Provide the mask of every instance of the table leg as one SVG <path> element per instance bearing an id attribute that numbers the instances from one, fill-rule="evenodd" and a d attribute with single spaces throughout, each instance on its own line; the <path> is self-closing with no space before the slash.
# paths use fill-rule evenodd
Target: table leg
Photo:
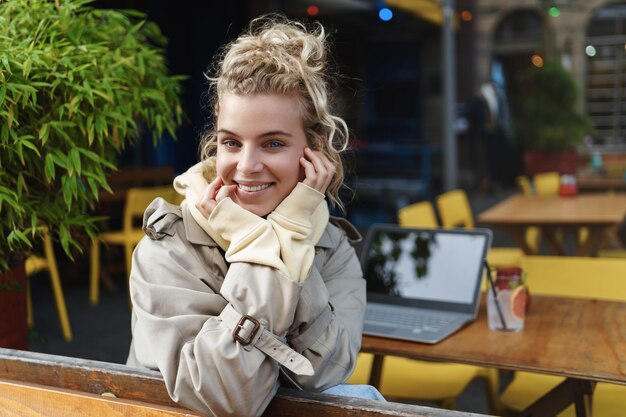
<path id="1" fill-rule="evenodd" d="M 577 417 L 592 417 L 592 397 L 595 386 L 595 382 L 591 381 L 579 380 L 575 380 L 574 391 L 574 402 L 576 414 Z"/>
<path id="2" fill-rule="evenodd" d="M 604 237 L 604 228 L 595 226 L 588 226 L 589 234 L 587 238 L 578 248 L 576 252 L 576 256 L 596 256 L 600 246 L 601 241 Z"/>
<path id="3" fill-rule="evenodd" d="M 591 407 L 593 391 L 595 387 L 595 382 L 591 381 L 572 378 L 567 378 L 566 380 L 532 404 L 520 414 L 524 417 L 555 417 L 570 405 L 575 404 L 576 417 L 592 417 L 592 411 Z"/>
<path id="4" fill-rule="evenodd" d="M 522 249 L 523 253 L 527 255 L 531 255 L 535 254 L 533 250 L 526 241 L 525 234 L 526 226 L 508 226 L 507 230 L 514 240 L 517 246 Z"/>
<path id="5" fill-rule="evenodd" d="M 560 243 L 557 237 L 558 229 L 559 228 L 551 226 L 541 226 L 541 235 L 544 239 L 549 249 L 550 254 L 556 256 L 564 256 L 565 254 L 561 242 Z"/>
<path id="6" fill-rule="evenodd" d="M 380 383 L 382 375 L 382 368 L 384 360 L 384 355 L 374 354 L 373 362 L 372 363 L 372 367 L 370 375 L 369 384 L 377 388 L 377 390 L 380 386 Z"/>

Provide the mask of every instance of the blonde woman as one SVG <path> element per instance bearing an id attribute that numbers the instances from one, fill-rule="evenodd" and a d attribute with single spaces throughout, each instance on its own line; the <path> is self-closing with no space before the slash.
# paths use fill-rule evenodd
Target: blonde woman
<path id="1" fill-rule="evenodd" d="M 260 416 L 280 386 L 379 399 L 383 399 L 373 387 L 342 385 L 354 368 L 360 346 L 365 300 L 365 282 L 351 242 L 361 238 L 347 221 L 330 217 L 328 205 L 342 205 L 338 194 L 344 177 L 340 154 L 347 148 L 348 132 L 344 121 L 330 111 L 326 73 L 327 45 L 323 26 L 308 31 L 304 25 L 273 16 L 253 20 L 249 30 L 225 48 L 215 74 L 210 77 L 216 123 L 202 141 L 202 161 L 175 180 L 175 188 L 186 197 L 180 208 L 157 198 L 147 209 L 144 228 L 147 234 L 135 250 L 130 281 L 133 309 L 133 340 L 127 364 L 161 370 L 170 396 L 179 403 L 207 415 Z"/>

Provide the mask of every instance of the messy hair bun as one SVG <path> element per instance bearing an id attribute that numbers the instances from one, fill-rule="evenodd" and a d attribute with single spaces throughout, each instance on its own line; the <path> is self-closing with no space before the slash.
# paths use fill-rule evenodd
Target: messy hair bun
<path id="1" fill-rule="evenodd" d="M 300 111 L 306 136 L 310 147 L 320 151 L 332 162 L 336 169 L 336 173 L 326 192 L 331 204 L 343 207 L 339 197 L 339 191 L 344 179 L 344 172 L 340 153 L 346 150 L 348 142 L 348 130 L 345 121 L 340 117 L 332 114 L 328 93 L 329 72 L 327 57 L 328 53 L 327 37 L 323 26 L 317 22 L 310 30 L 303 24 L 278 15 L 268 15 L 253 20 L 250 24 L 249 29 L 225 47 L 222 52 L 213 75 L 207 76 L 211 86 L 211 102 L 216 118 L 219 113 L 219 100 L 225 94 L 249 95 L 258 94 L 296 94 L 300 103 Z M 202 159 L 215 157 L 217 145 L 215 129 L 211 129 L 202 139 Z"/>

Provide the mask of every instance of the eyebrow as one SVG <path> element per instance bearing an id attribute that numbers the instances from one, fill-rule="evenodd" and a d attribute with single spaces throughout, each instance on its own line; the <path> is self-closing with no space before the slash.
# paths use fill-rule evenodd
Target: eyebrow
<path id="1" fill-rule="evenodd" d="M 261 138 L 266 137 L 279 135 L 284 136 L 292 137 L 293 135 L 287 132 L 280 130 L 274 130 L 272 131 L 266 132 L 260 135 Z M 219 129 L 216 133 L 231 134 L 229 135 L 240 136 L 235 133 L 226 129 Z"/>

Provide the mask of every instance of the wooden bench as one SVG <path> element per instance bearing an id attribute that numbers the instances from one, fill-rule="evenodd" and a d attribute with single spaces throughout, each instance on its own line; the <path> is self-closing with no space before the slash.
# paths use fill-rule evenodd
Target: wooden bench
<path id="1" fill-rule="evenodd" d="M 56 417 L 113 416 L 172 417 L 179 416 L 200 417 L 198 413 L 192 412 L 173 402 L 168 395 L 160 374 L 154 371 L 132 368 L 116 364 L 0 348 L 0 416 L 36 416 Z M 342 397 L 285 389 L 281 389 L 263 415 L 267 417 L 323 417 L 361 416 L 368 417 L 391 416 L 454 417 L 478 416 L 473 414 L 402 404 Z"/>

